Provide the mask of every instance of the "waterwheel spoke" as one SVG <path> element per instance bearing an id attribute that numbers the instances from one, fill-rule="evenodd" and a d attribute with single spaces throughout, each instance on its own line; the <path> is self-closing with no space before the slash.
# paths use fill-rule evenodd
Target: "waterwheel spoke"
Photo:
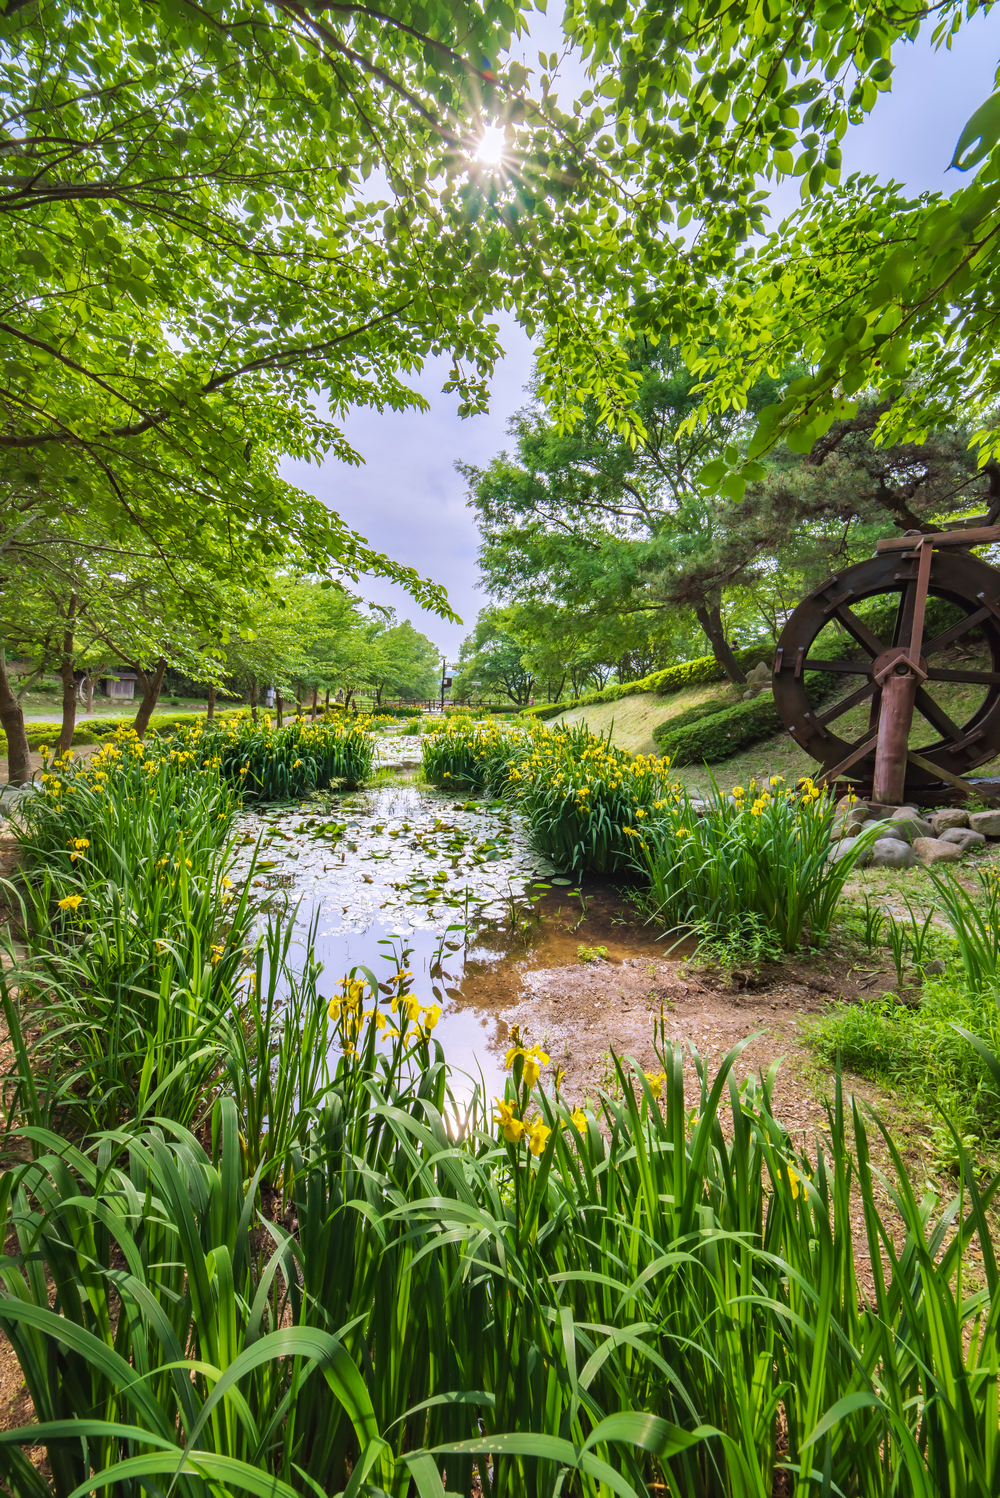
<path id="1" fill-rule="evenodd" d="M 823 782 L 828 783 L 851 768 L 869 752 L 875 748 L 877 733 L 869 733 L 849 751 L 847 755 L 836 764 L 824 770 L 822 778 Z"/>
<path id="2" fill-rule="evenodd" d="M 928 679 L 934 681 L 992 685 L 1000 685 L 1000 672 L 993 672 L 961 669 L 955 670 L 939 668 L 929 668 L 928 673 Z"/>
<path id="3" fill-rule="evenodd" d="M 915 698 L 915 707 L 923 716 L 941 735 L 944 739 L 956 742 L 963 737 L 961 728 L 953 722 L 945 711 L 941 708 L 924 688 L 918 687 Z"/>
<path id="4" fill-rule="evenodd" d="M 959 621 L 922 646 L 922 654 L 926 658 L 946 648 L 977 625 L 992 616 L 992 610 L 987 607 L 982 607 Z"/>
<path id="5" fill-rule="evenodd" d="M 856 617 L 847 605 L 843 604 L 835 610 L 836 616 L 848 632 L 870 654 L 873 659 L 882 654 L 887 647 L 860 619 Z"/>
<path id="6" fill-rule="evenodd" d="M 909 582 L 904 584 L 902 589 L 893 631 L 893 645 L 910 646 L 911 640 L 913 617 L 917 594 L 917 588 L 915 582 Z"/>
<path id="7" fill-rule="evenodd" d="M 854 674 L 871 675 L 871 662 L 851 661 L 835 661 L 807 659 L 803 666 L 803 670 L 812 670 L 835 674 Z"/>
<path id="8" fill-rule="evenodd" d="M 867 699 L 877 690 L 875 682 L 869 682 L 839 701 L 824 713 L 817 715 L 815 721 L 824 726 Z"/>

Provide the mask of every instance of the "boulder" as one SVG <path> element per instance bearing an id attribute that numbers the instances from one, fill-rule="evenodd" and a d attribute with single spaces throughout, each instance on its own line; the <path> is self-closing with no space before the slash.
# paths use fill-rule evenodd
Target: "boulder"
<path id="1" fill-rule="evenodd" d="M 965 851 L 986 845 L 986 839 L 983 834 L 964 827 L 953 827 L 942 833 L 940 840 L 952 842 Z"/>
<path id="2" fill-rule="evenodd" d="M 1000 836 L 1000 809 L 970 813 L 969 824 L 972 829 L 989 837 Z"/>
<path id="3" fill-rule="evenodd" d="M 918 860 L 912 848 L 905 838 L 895 837 L 878 838 L 871 847 L 871 866 L 877 868 L 908 868 L 916 864 Z"/>
<path id="4" fill-rule="evenodd" d="M 888 819 L 897 808 L 893 806 L 872 801 L 868 801 L 864 803 L 868 808 L 870 820 L 877 821 Z"/>
<path id="5" fill-rule="evenodd" d="M 902 844 L 908 845 L 915 834 L 907 823 L 895 822 L 887 820 L 879 826 L 878 841 L 884 841 L 893 840 L 898 841 Z"/>
<path id="6" fill-rule="evenodd" d="M 963 851 L 956 843 L 931 837 L 920 836 L 913 840 L 912 849 L 921 863 L 929 867 L 942 863 L 958 862 L 964 855 Z"/>
<path id="7" fill-rule="evenodd" d="M 943 959 L 935 958 L 926 963 L 923 967 L 923 972 L 925 976 L 942 976 L 947 970 L 947 964 Z"/>
<path id="8" fill-rule="evenodd" d="M 930 817 L 930 821 L 936 835 L 939 836 L 948 830 L 961 828 L 966 830 L 969 826 L 969 813 L 962 808 L 946 808 L 935 812 Z"/>
<path id="9" fill-rule="evenodd" d="M 837 862 L 854 848 L 858 841 L 857 836 L 851 836 L 832 843 L 828 855 L 828 861 Z M 857 862 L 857 866 L 862 867 L 868 864 L 871 860 L 871 848 L 869 847 L 863 850 Z"/>
<path id="10" fill-rule="evenodd" d="M 900 807 L 893 812 L 888 820 L 892 822 L 903 824 L 907 826 L 911 837 L 933 837 L 934 830 L 930 823 L 921 817 L 914 809 L 907 807 Z"/>

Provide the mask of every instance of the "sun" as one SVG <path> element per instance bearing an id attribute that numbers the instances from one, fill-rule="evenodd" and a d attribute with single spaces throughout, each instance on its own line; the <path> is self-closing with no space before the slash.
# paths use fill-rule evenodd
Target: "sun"
<path id="1" fill-rule="evenodd" d="M 506 143 L 504 129 L 498 126 L 490 124 L 483 127 L 476 153 L 476 160 L 485 166 L 491 167 L 499 166 L 503 158 Z"/>

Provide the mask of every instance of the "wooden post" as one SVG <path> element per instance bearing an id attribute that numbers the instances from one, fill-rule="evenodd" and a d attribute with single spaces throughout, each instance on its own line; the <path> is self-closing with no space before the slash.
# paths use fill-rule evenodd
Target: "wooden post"
<path id="1" fill-rule="evenodd" d="M 885 805 L 899 805 L 904 797 L 909 734 L 911 729 L 918 679 L 906 660 L 900 659 L 883 680 L 876 750 L 873 795 L 874 801 Z"/>

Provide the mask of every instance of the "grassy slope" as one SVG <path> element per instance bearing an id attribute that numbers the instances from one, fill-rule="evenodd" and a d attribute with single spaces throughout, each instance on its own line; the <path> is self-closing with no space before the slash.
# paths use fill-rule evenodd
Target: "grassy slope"
<path id="1" fill-rule="evenodd" d="M 607 733 L 610 729 L 613 743 L 636 753 L 657 753 L 652 734 L 655 727 L 692 707 L 714 700 L 736 703 L 739 699 L 735 691 L 726 683 L 708 683 L 663 697 L 648 693 L 642 693 L 610 703 L 600 703 L 569 710 L 551 722 L 571 724 L 583 722 L 594 732 Z"/>
<path id="2" fill-rule="evenodd" d="M 734 704 L 740 700 L 738 692 L 725 683 L 706 684 L 662 698 L 648 693 L 568 711 L 555 721 L 570 723 L 584 722 L 595 732 L 611 732 L 613 742 L 633 752 L 656 753 L 651 731 L 657 726 L 693 706 L 715 699 Z M 776 774 L 792 780 L 817 772 L 817 762 L 786 735 L 780 733 L 711 768 L 720 784 L 732 785 Z M 960 725 L 967 721 L 981 702 L 984 688 L 972 685 L 934 683 L 932 692 L 937 703 Z M 833 725 L 840 736 L 853 742 L 863 734 L 868 725 L 868 706 L 864 703 L 843 716 Z M 937 660 L 950 668 L 990 669 L 988 657 L 979 654 L 960 656 L 950 652 Z M 938 734 L 917 714 L 909 743 L 914 750 L 937 740 Z M 677 771 L 678 778 L 692 790 L 708 786 L 708 774 L 703 766 L 688 766 Z M 857 684 L 857 679 L 845 681 L 845 694 Z M 979 773 L 987 773 L 991 767 L 985 765 Z"/>

